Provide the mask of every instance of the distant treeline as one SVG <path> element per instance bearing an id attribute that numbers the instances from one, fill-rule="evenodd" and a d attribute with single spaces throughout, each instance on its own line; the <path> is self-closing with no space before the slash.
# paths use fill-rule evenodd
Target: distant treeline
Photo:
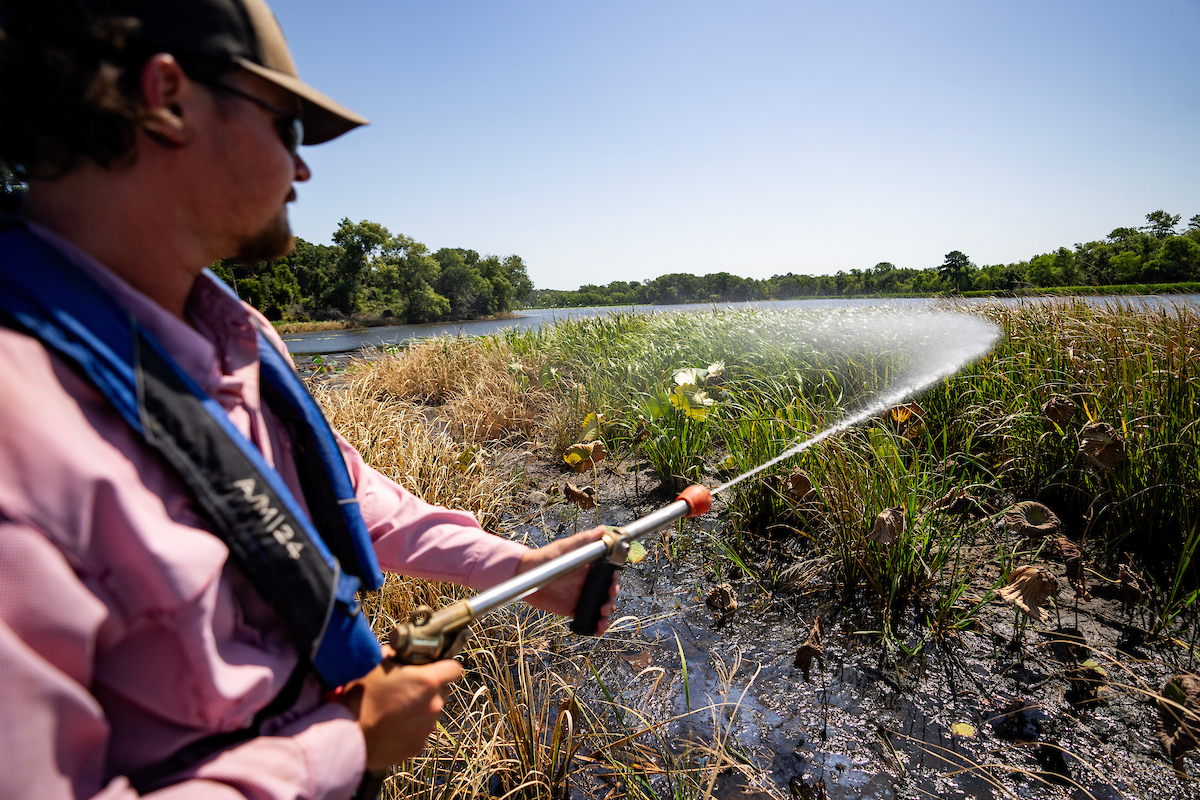
<path id="1" fill-rule="evenodd" d="M 586 285 L 576 291 L 534 290 L 529 304 L 538 307 L 579 307 L 603 305 L 696 303 L 791 299 L 818 296 L 961 293 L 974 290 L 1004 292 L 1035 288 L 1177 283 L 1200 280 L 1200 214 L 1192 217 L 1182 235 L 1178 231 L 1181 217 L 1159 210 L 1146 215 L 1147 224 L 1139 228 L 1116 228 L 1104 240 L 1064 247 L 1019 263 L 976 266 L 965 253 L 956 250 L 946 255 L 943 264 L 925 269 L 899 268 L 886 261 L 865 270 L 854 269 L 824 276 L 785 274 L 762 280 L 743 278 L 724 272 L 699 277 L 683 273 L 668 274 L 646 282 L 613 281 L 606 286 Z"/>
<path id="2" fill-rule="evenodd" d="M 533 289 L 523 260 L 518 256 L 482 256 L 474 250 L 447 247 L 431 253 L 425 245 L 402 235 L 392 235 L 383 225 L 365 220 L 355 224 L 344 218 L 333 236 L 334 245 L 320 245 L 297 239 L 294 254 L 267 264 L 248 267 L 226 259 L 211 268 L 245 299 L 273 320 L 331 319 L 352 316 L 393 316 L 397 322 L 417 323 L 475 318 L 509 311 L 524 306 Z"/>

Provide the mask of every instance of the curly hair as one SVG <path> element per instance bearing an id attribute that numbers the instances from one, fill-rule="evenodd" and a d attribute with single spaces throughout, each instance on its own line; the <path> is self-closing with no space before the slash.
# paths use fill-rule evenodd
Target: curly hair
<path id="1" fill-rule="evenodd" d="M 106 169 L 131 156 L 139 113 L 134 82 L 149 53 L 139 57 L 126 46 L 128 34 L 137 29 L 136 19 L 111 17 L 95 21 L 85 33 L 8 29 L 0 32 L 0 158 L 22 178 L 53 179 L 70 171 L 86 158 Z"/>

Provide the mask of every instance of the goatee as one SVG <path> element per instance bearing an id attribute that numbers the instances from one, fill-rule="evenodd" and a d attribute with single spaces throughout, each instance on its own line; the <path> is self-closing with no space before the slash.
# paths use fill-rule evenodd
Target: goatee
<path id="1" fill-rule="evenodd" d="M 290 228 L 286 206 L 264 229 L 251 238 L 243 242 L 234 258 L 237 262 L 247 266 L 252 266 L 278 259 L 290 254 L 294 248 L 294 238 Z M 294 189 L 288 198 L 289 201 L 295 198 Z"/>

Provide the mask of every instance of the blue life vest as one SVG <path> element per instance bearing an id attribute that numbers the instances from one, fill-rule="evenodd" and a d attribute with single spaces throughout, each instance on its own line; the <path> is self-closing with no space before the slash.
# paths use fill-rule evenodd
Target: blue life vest
<path id="1" fill-rule="evenodd" d="M 355 598 L 360 586 L 377 590 L 383 580 L 343 457 L 326 419 L 285 358 L 259 333 L 261 397 L 290 430 L 310 521 L 280 476 L 229 419 L 223 408 L 177 365 L 161 344 L 100 286 L 51 245 L 29 232 L 17 218 L 0 221 L 0 323 L 33 336 L 85 376 L 108 400 L 129 425 L 173 467 L 256 590 L 287 624 L 303 659 L 308 659 L 327 686 L 336 687 L 367 674 L 382 659 L 378 642 Z"/>

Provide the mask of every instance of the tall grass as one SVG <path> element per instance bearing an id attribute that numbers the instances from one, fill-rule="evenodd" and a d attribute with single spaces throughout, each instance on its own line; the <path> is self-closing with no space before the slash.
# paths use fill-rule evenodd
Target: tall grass
<path id="1" fill-rule="evenodd" d="M 1190 307 L 1093 306 L 1077 302 L 972 306 L 1004 330 L 992 354 L 919 397 L 923 413 L 904 421 L 876 417 L 738 486 L 724 498 L 720 546 L 699 538 L 693 545 L 752 565 L 762 553 L 779 570 L 779 553 L 802 553 L 794 567 L 830 576 L 847 594 L 874 608 L 886 641 L 911 648 L 964 624 L 981 600 L 965 591 L 979 559 L 998 554 L 1004 574 L 1018 543 L 994 541 L 997 512 L 1017 500 L 1039 500 L 1057 512 L 1069 537 L 1104 555 L 1135 554 L 1156 582 L 1159 626 L 1163 631 L 1195 611 L 1200 575 L 1200 382 L 1200 316 Z M 860 335 L 871 315 L 758 311 L 718 311 L 683 315 L 616 314 L 479 339 L 439 340 L 384 359 L 318 391 L 334 425 L 375 465 L 427 500 L 473 510 L 492 527 L 516 501 L 516 485 L 489 465 L 488 450 L 516 445 L 556 464 L 587 414 L 599 412 L 611 463 L 647 461 L 667 487 L 695 479 L 712 485 L 768 460 L 797 440 L 810 437 L 937 358 L 935 346 L 917 347 L 919 329 L 897 337 L 884 326 Z M 561 624 L 508 612 L 483 625 L 467 658 L 469 676 L 451 698 L 451 714 L 425 757 L 406 764 L 393 789 L 395 796 L 517 796 L 561 798 L 579 765 L 605 763 L 631 795 L 706 797 L 712 792 L 703 764 L 743 764 L 723 749 L 719 726 L 704 747 L 690 750 L 662 738 L 665 721 L 638 717 L 617 697 L 585 703 L 573 689 L 595 679 L 585 661 L 563 648 Z M 706 415 L 692 416 L 666 402 L 675 371 L 725 362 L 725 373 Z M 392 579 L 371 608 L 380 625 L 407 615 L 415 604 L 440 605 L 458 595 L 447 587 Z M 1125 438 L 1125 460 L 1105 471 L 1078 454 L 1080 428 L 1092 421 L 1109 423 Z M 870 540 L 873 521 L 885 508 L 900 508 L 907 523 L 891 545 Z M 937 502 L 952 489 L 977 497 L 983 519 L 952 515 Z M 1041 416 L 1042 403 L 1058 395 L 1075 404 L 1075 418 L 1058 424 Z M 895 629 L 901 610 L 922 607 L 925 631 L 905 638 Z M 813 489 L 799 494 L 783 477 L 801 472 Z M 614 742 L 636 749 L 639 758 L 618 757 Z M 726 755 L 705 761 L 704 748 Z"/>

